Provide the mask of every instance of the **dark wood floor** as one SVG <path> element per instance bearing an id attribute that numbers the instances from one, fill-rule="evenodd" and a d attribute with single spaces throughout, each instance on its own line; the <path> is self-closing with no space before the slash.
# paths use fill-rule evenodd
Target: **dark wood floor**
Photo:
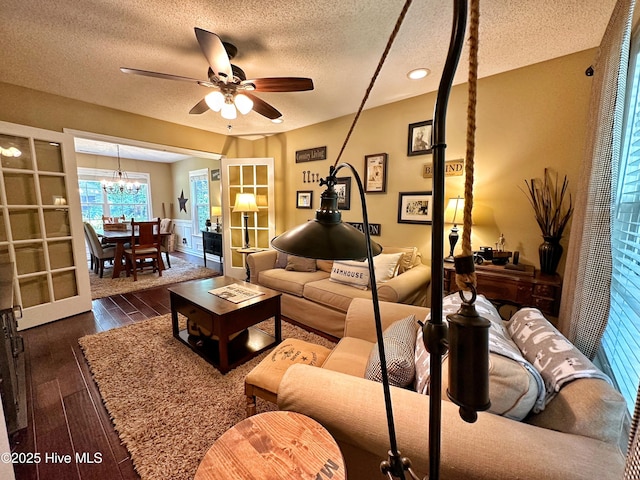
<path id="1" fill-rule="evenodd" d="M 34 460 L 36 454 L 40 455 L 40 464 L 28 463 L 14 465 L 17 480 L 37 479 L 41 480 L 92 479 L 139 479 L 126 450 L 121 444 L 89 371 L 77 340 L 82 336 L 125 325 L 170 312 L 169 294 L 167 286 L 94 300 L 92 311 L 21 332 L 25 345 L 29 427 L 14 434 L 10 440 L 13 452 L 22 452 L 25 460 Z M 175 252 L 174 254 L 202 266 L 203 259 Z M 76 462 L 76 454 L 94 461 L 96 463 Z M 66 454 L 72 456 L 69 464 L 59 459 Z M 219 266 L 212 261 L 207 266 L 218 272 Z"/>

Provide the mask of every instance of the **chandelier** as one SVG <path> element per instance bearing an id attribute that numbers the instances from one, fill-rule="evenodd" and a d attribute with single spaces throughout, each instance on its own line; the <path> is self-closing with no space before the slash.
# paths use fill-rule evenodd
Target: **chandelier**
<path id="1" fill-rule="evenodd" d="M 116 171 L 114 171 L 111 180 L 103 179 L 101 183 L 104 191 L 109 194 L 118 193 L 137 194 L 140 190 L 141 186 L 139 182 L 131 182 L 128 177 L 127 173 L 121 169 L 121 162 L 119 152 L 119 145 L 117 145 L 117 153 L 118 167 Z"/>

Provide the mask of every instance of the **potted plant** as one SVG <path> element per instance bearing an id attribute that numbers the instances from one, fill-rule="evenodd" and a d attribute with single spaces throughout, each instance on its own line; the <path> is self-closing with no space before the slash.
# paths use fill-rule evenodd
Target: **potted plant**
<path id="1" fill-rule="evenodd" d="M 544 241 L 539 247 L 540 263 L 541 271 L 546 274 L 555 274 L 564 248 L 559 243 L 565 228 L 573 212 L 572 198 L 568 190 L 568 182 L 566 174 L 561 185 L 559 182 L 557 173 L 553 174 L 545 167 L 543 179 L 536 178 L 529 181 L 525 180 L 528 191 L 528 199 L 533 208 L 537 223 L 540 227 Z"/>

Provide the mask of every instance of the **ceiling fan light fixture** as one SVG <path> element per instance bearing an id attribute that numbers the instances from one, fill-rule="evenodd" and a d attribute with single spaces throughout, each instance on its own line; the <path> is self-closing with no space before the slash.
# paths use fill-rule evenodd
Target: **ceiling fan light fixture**
<path id="1" fill-rule="evenodd" d="M 225 98 L 223 94 L 219 91 L 213 91 L 205 96 L 205 101 L 208 107 L 215 112 L 219 112 L 224 104 Z"/>
<path id="2" fill-rule="evenodd" d="M 271 119 L 272 123 L 276 124 L 280 124 L 284 122 L 284 119 L 281 117 L 277 117 L 279 118 Z"/>
<path id="3" fill-rule="evenodd" d="M 241 114 L 245 115 L 249 113 L 253 108 L 253 101 L 247 96 L 243 94 L 236 94 L 234 101 L 236 107 Z"/>
<path id="4" fill-rule="evenodd" d="M 229 120 L 233 120 L 237 118 L 237 115 L 236 108 L 234 105 L 233 101 L 226 100 L 221 109 L 221 116 L 226 119 Z"/>

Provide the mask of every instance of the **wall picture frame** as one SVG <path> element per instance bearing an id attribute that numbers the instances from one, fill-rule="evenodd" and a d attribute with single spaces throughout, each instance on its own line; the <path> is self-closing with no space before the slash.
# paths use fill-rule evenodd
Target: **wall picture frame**
<path id="1" fill-rule="evenodd" d="M 313 191 L 297 191 L 296 202 L 296 208 L 303 209 L 312 209 L 313 197 Z"/>
<path id="2" fill-rule="evenodd" d="M 386 193 L 386 176 L 388 156 L 386 153 L 378 153 L 380 154 L 365 155 L 365 183 L 364 187 L 365 193 Z"/>
<path id="3" fill-rule="evenodd" d="M 408 129 L 408 139 L 407 156 L 414 156 L 430 154 L 433 152 L 432 138 L 433 120 L 423 121 L 409 124 Z"/>
<path id="4" fill-rule="evenodd" d="M 351 177 L 337 177 L 336 180 L 335 190 L 338 196 L 338 208 L 341 210 L 350 210 L 351 181 Z"/>
<path id="5" fill-rule="evenodd" d="M 423 191 L 419 192 L 400 192 L 398 202 L 398 213 L 397 222 L 409 224 L 432 224 L 433 202 L 433 196 L 431 191 Z"/>

